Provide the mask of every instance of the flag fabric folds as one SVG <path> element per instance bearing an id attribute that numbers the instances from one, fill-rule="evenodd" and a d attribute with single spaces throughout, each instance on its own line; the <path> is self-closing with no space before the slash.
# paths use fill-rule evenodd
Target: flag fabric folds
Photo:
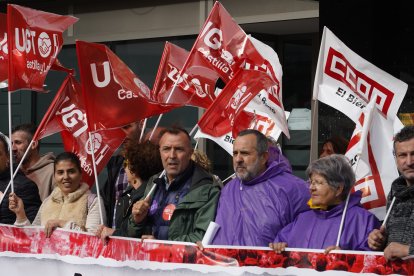
<path id="1" fill-rule="evenodd" d="M 218 77 L 217 73 L 206 66 L 204 60 L 201 60 L 196 63 L 205 66 L 194 66 L 188 69 L 180 75 L 184 64 L 190 53 L 182 48 L 169 42 L 166 42 L 153 88 L 151 91 L 151 99 L 163 103 L 170 103 L 182 105 L 187 105 L 206 108 L 211 104 L 216 97 L 214 94 L 216 84 Z"/>
<path id="2" fill-rule="evenodd" d="M 92 161 L 92 152 L 85 110 L 85 106 L 80 84 L 76 80 L 72 75 L 68 75 L 62 84 L 53 101 L 38 127 L 33 139 L 38 140 L 58 132 L 61 132 L 65 151 L 74 152 L 80 159 L 83 172 L 83 181 L 87 183 L 91 186 L 94 180 Z M 94 139 L 94 151 L 97 169 L 97 173 L 101 172 L 112 155 L 121 144 L 125 138 L 125 134 L 121 129 L 100 130 L 93 134 L 92 139 Z"/>
<path id="3" fill-rule="evenodd" d="M 363 190 L 363 196 L 361 201 L 366 209 L 372 212 L 380 219 L 384 219 L 385 214 L 386 198 L 393 180 L 399 176 L 393 156 L 393 135 L 403 127 L 396 115 L 407 90 L 407 84 L 386 73 L 356 54 L 334 35 L 326 26 L 322 38 L 313 92 L 313 99 L 318 100 L 340 111 L 357 124 L 349 144 L 346 155 L 350 160 L 355 172 L 357 181 L 353 190 Z"/>
<path id="4" fill-rule="evenodd" d="M 243 53 L 247 38 L 246 34 L 234 20 L 231 16 L 219 2 L 215 2 L 213 7 L 190 52 L 189 56 L 184 65 L 182 72 L 186 72 L 190 68 L 200 66 L 200 63 L 206 64 L 220 76 L 224 83 L 229 82 L 244 63 Z"/>
<path id="5" fill-rule="evenodd" d="M 76 45 L 81 79 L 83 92 L 85 99 L 85 107 L 91 132 L 92 131 L 116 128 L 159 114 L 165 113 L 179 106 L 178 105 L 161 103 L 151 100 L 149 88 L 106 46 L 102 44 L 83 42 L 85 41 L 77 41 Z"/>
<path id="6" fill-rule="evenodd" d="M 63 45 L 63 32 L 70 26 L 75 23 L 78 19 L 71 16 L 64 16 L 32 9 L 16 5 L 9 4 L 7 8 L 7 24 L 8 66 L 8 81 L 9 91 L 12 92 L 21 89 L 27 89 L 45 93 L 43 86 L 47 74 L 55 60 Z"/>
<path id="7" fill-rule="evenodd" d="M 322 38 L 313 92 L 313 99 L 318 100 L 342 112 L 357 124 L 359 117 L 360 111 L 364 109 L 373 95 L 376 95 L 376 106 L 387 119 L 395 117 L 407 90 L 408 85 L 400 80 L 394 77 L 365 60 L 350 49 L 332 33 L 329 29 L 325 27 Z"/>
<path id="8" fill-rule="evenodd" d="M 230 132 L 233 132 L 233 137 L 237 137 L 239 131 L 250 127 L 250 125 L 254 117 L 253 113 L 243 111 L 247 104 L 258 95 L 263 94 L 269 94 L 266 92 L 274 89 L 276 85 L 272 78 L 264 72 L 260 71 L 244 69 L 240 69 L 234 77 L 225 87 L 220 94 L 199 120 L 198 125 L 203 133 L 216 137 L 222 136 Z"/>
<path id="9" fill-rule="evenodd" d="M 7 82 L 8 78 L 8 58 L 7 37 L 7 15 L 2 13 L 0 13 L 0 83 L 5 82 Z"/>
<path id="10" fill-rule="evenodd" d="M 362 190 L 362 195 L 361 204 L 368 210 L 375 214 L 380 220 L 384 219 L 386 212 L 386 198 L 390 190 L 392 182 L 399 176 L 393 154 L 393 134 L 398 132 L 403 126 L 397 117 L 392 120 L 386 120 L 377 108 L 372 108 L 371 110 L 367 109 L 366 112 L 362 112 L 356 126 L 345 154 L 348 157 L 355 172 L 356 180 L 354 190 Z M 366 131 L 367 135 L 362 134 Z"/>

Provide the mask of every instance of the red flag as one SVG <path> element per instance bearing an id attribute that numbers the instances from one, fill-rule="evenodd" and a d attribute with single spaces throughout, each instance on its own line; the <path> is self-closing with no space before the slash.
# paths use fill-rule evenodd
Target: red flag
<path id="1" fill-rule="evenodd" d="M 92 153 L 89 141 L 88 130 L 84 101 L 81 91 L 81 86 L 72 75 L 68 75 L 55 97 L 52 103 L 41 122 L 33 138 L 35 140 L 41 139 L 58 132 L 61 132 L 65 150 L 76 153 L 80 159 L 83 172 L 83 181 L 87 183 L 91 186 L 94 182 L 92 162 Z M 94 134 L 95 159 L 98 173 L 102 170 L 115 150 L 120 146 L 125 138 L 125 133 L 119 129 L 113 129 L 111 130 L 99 131 Z"/>
<path id="2" fill-rule="evenodd" d="M 90 141 L 87 131 L 83 132 L 77 137 L 75 137 L 73 132 L 64 129 L 61 133 L 65 151 L 73 152 L 78 156 L 81 162 L 81 166 L 83 171 L 82 180 L 90 186 L 92 186 L 95 180 L 94 178 L 92 158 L 92 144 Z M 117 129 L 100 130 L 90 135 L 93 140 L 96 167 L 98 175 L 102 171 L 113 154 L 122 143 L 125 138 L 125 133 L 119 128 Z"/>
<path id="3" fill-rule="evenodd" d="M 8 77 L 8 57 L 7 38 L 7 15 L 2 13 L 0 13 L 0 82 L 7 81 Z"/>
<path id="4" fill-rule="evenodd" d="M 75 70 L 71 68 L 67 68 L 62 65 L 58 59 L 55 59 L 55 60 L 51 67 L 52 70 L 65 72 L 72 75 L 75 75 Z"/>
<path id="5" fill-rule="evenodd" d="M 253 118 L 253 113 L 244 112 L 243 110 L 249 102 L 261 92 L 265 92 L 277 85 L 271 77 L 264 72 L 260 71 L 244 69 L 240 69 L 233 79 L 228 83 L 220 94 L 213 103 L 206 111 L 198 123 L 198 125 L 203 132 L 215 137 L 222 136 L 233 130 L 233 137 L 237 137 L 238 132 L 243 129 L 249 128 Z"/>
<path id="6" fill-rule="evenodd" d="M 216 1 L 197 39 L 183 68 L 183 72 L 187 72 L 189 68 L 208 65 L 212 70 L 216 71 L 221 78 L 226 83 L 233 77 L 244 61 L 243 53 L 247 37 L 245 33 L 220 3 Z M 199 63 L 204 60 L 203 64 Z"/>
<path id="7" fill-rule="evenodd" d="M 282 68 L 277 54 L 271 47 L 249 35 L 244 50 L 245 61 L 244 68 L 258 70 L 266 72 L 278 85 L 277 88 L 277 94 L 281 97 Z"/>
<path id="8" fill-rule="evenodd" d="M 214 92 L 216 82 L 219 77 L 217 73 L 208 68 L 208 66 L 196 66 L 189 68 L 180 76 L 183 66 L 189 54 L 186 50 L 171 43 L 166 42 L 154 85 L 151 94 L 151 98 L 156 101 L 166 103 L 173 103 L 183 105 L 189 105 L 206 108 L 212 103 L 215 98 Z M 172 94 L 171 94 L 175 81 L 177 84 Z"/>
<path id="9" fill-rule="evenodd" d="M 179 106 L 172 104 L 164 104 L 151 100 L 149 88 L 108 48 L 102 44 L 90 43 L 81 41 L 77 41 L 76 43 L 80 73 L 85 100 L 86 110 L 91 131 L 102 129 L 116 128 L 155 115 L 167 112 Z"/>
<path id="10" fill-rule="evenodd" d="M 43 84 L 46 77 L 47 73 L 54 62 L 63 45 L 63 37 L 62 33 L 71 25 L 75 23 L 78 19 L 71 16 L 63 16 L 36 10 L 16 5 L 9 4 L 7 9 L 8 37 L 9 60 L 8 64 L 9 72 L 9 91 L 12 92 L 21 89 L 28 89 L 43 92 Z"/>

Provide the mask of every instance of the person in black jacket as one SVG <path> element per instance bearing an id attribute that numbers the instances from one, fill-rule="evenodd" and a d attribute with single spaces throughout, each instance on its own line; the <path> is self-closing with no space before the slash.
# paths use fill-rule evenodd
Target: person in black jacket
<path id="1" fill-rule="evenodd" d="M 400 259 L 409 256 L 414 255 L 414 126 L 406 126 L 395 135 L 394 140 L 394 151 L 397 168 L 401 175 L 391 183 L 391 189 L 387 197 L 387 213 L 390 212 L 384 228 L 384 226 L 379 230 L 373 230 L 370 234 L 368 240 L 369 247 L 373 250 L 384 250 L 384 257 L 388 260 Z"/>
<path id="2" fill-rule="evenodd" d="M 0 223 L 7 224 L 12 224 L 15 222 L 16 218 L 15 214 L 9 210 L 9 196 L 11 189 L 10 187 L 6 190 L 11 178 L 10 176 L 9 145 L 4 135 L 0 132 L 0 199 L 2 199 L 0 207 Z M 28 219 L 32 222 L 34 219 L 39 209 L 41 202 L 37 185 L 32 181 L 25 177 L 23 173 L 18 172 L 13 180 L 15 194 L 23 200 Z"/>
<path id="3" fill-rule="evenodd" d="M 116 227 L 115 218 L 115 207 L 120 197 L 126 190 L 128 186 L 127 178 L 125 171 L 123 167 L 124 157 L 123 150 L 121 153 L 117 155 L 112 156 L 108 163 L 106 167 L 107 171 L 107 180 L 103 185 L 99 187 L 101 197 L 103 201 L 105 210 L 107 217 L 105 224 L 110 227 Z M 125 146 L 130 142 L 139 140 L 141 129 L 141 122 L 135 122 L 122 127 L 121 129 L 125 132 L 126 136 L 124 143 Z"/>
<path id="4" fill-rule="evenodd" d="M 125 192 L 119 197 L 115 210 L 115 228 L 111 228 L 101 225 L 98 229 L 96 235 L 104 240 L 110 235 L 117 236 L 127 236 L 128 219 L 131 214 L 131 210 L 134 203 L 143 197 L 149 177 L 163 169 L 159 150 L 157 146 L 148 141 L 139 144 L 138 141 L 132 141 L 126 146 L 125 156 L 125 160 L 123 164 L 129 184 Z"/>

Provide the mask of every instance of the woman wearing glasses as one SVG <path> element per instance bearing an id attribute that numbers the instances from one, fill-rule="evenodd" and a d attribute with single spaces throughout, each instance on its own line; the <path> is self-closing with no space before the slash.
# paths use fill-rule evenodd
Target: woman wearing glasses
<path id="1" fill-rule="evenodd" d="M 310 199 L 308 203 L 311 209 L 298 215 L 294 221 L 282 229 L 278 234 L 274 242 L 269 246 L 279 253 L 287 247 L 300 248 L 325 249 L 327 252 L 333 249 L 354 250 L 370 250 L 367 243 L 369 233 L 374 229 L 379 228 L 380 224 L 377 218 L 371 213 L 366 210 L 360 205 L 361 195 L 360 191 L 351 194 L 349 200 L 342 232 L 338 248 L 336 244 L 342 217 L 348 195 L 355 182 L 355 175 L 347 159 L 342 155 L 335 154 L 314 161 L 308 166 L 307 173 L 310 179 Z"/>

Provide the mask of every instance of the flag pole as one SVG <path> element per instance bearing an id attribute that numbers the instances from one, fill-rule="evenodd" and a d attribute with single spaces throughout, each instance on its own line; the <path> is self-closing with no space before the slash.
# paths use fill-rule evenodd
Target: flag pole
<path id="1" fill-rule="evenodd" d="M 11 185 L 12 180 L 14 179 L 22 164 L 30 149 L 31 145 L 32 145 L 34 140 L 32 139 L 23 156 L 21 160 L 18 165 L 14 171 L 10 180 L 8 184 L 3 192 L 3 194 L 6 194 Z M 1 199 L 0 197 L 0 206 L 3 201 L 4 195 Z"/>
<path id="2" fill-rule="evenodd" d="M 387 212 L 383 222 L 382 225 L 383 226 L 387 225 L 386 224 L 386 222 L 392 209 L 396 199 L 396 197 L 394 196 L 389 208 Z"/>
<path id="3" fill-rule="evenodd" d="M 181 70 L 180 73 L 175 82 L 174 83 L 173 87 L 165 103 L 168 104 L 172 96 L 173 92 L 174 92 L 180 78 L 181 78 L 181 72 L 182 74 Z M 160 121 L 163 116 L 163 114 L 160 114 L 154 126 L 150 136 L 149 139 L 150 140 L 151 140 L 154 134 L 156 129 L 158 126 Z"/>
<path id="4" fill-rule="evenodd" d="M 232 174 L 222 181 L 223 184 L 227 181 L 235 176 L 235 173 Z"/>
<path id="5" fill-rule="evenodd" d="M 90 144 L 91 148 L 92 156 L 92 160 L 94 173 L 95 179 L 96 188 L 98 200 L 99 212 L 100 216 L 101 224 L 104 224 L 103 218 L 103 214 L 102 210 L 100 193 L 98 177 L 97 176 L 97 172 L 95 158 L 95 151 L 93 135 L 90 131 L 88 131 Z"/>
<path id="6" fill-rule="evenodd" d="M 194 147 L 194 150 L 197 150 L 199 142 L 199 139 L 201 138 L 197 138 L 196 141 L 196 143 Z"/>
<path id="7" fill-rule="evenodd" d="M 361 134 L 360 142 L 358 146 L 358 158 L 356 162 L 356 164 L 354 168 L 354 173 L 356 173 L 362 153 L 363 150 L 365 146 L 367 140 L 369 136 L 368 137 L 369 130 L 371 126 L 373 114 L 375 106 L 375 101 L 377 97 L 376 94 L 374 94 L 366 108 L 367 112 L 367 116 L 364 118 L 364 122 Z M 342 232 L 344 222 L 348 207 L 349 200 L 351 192 L 351 190 L 350 190 L 347 197 L 344 209 L 342 216 L 339 230 L 337 240 L 336 246 L 339 246 L 339 243 Z"/>
<path id="8" fill-rule="evenodd" d="M 198 124 L 196 124 L 190 132 L 189 134 L 190 138 L 198 128 Z"/>
<path id="9" fill-rule="evenodd" d="M 179 72 L 179 74 L 168 97 L 166 101 L 166 103 L 169 103 L 169 101 L 180 79 L 183 73 L 188 65 L 189 61 L 191 55 L 195 50 L 197 40 L 196 38 L 196 42 L 193 45 L 186 60 L 183 65 L 182 69 Z M 151 140 L 156 128 L 157 128 L 159 123 L 161 119 L 163 114 L 160 114 L 154 127 L 149 139 Z M 207 20 L 206 20 L 203 25 L 201 29 L 203 31 L 207 23 Z M 219 3 L 217 0 L 212 9 L 213 10 L 217 4 L 218 6 L 219 4 Z M 209 15 L 207 18 L 208 19 Z"/>
<path id="10" fill-rule="evenodd" d="M 44 116 L 44 117 L 38 127 L 35 134 L 33 135 L 32 139 L 25 152 L 15 171 L 14 172 L 12 177 L 3 193 L 6 194 L 11 185 L 11 181 L 14 179 L 29 151 L 34 141 L 40 139 L 37 139 L 39 133 L 50 120 L 50 107 L 49 108 Z M 51 107 L 55 106 L 58 99 L 62 93 L 62 89 L 59 89 L 59 90 L 52 102 L 50 106 L 52 106 Z M 0 200 L 0 206 L 2 202 L 4 197 L 3 196 Z M 65 79 L 64 83 L 68 81 L 66 80 Z"/>
<path id="11" fill-rule="evenodd" d="M 145 197 L 144 200 L 146 200 L 152 195 L 155 190 L 157 186 L 157 185 L 154 181 L 154 185 L 153 186 Z M 166 173 L 166 172 L 164 169 L 159 176 L 158 178 L 159 178 L 163 177 Z"/>
<path id="12" fill-rule="evenodd" d="M 12 148 L 12 140 L 11 136 L 12 130 L 12 123 L 11 100 L 11 93 L 12 92 L 8 91 L 8 111 L 9 129 L 9 141 L 10 141 L 8 146 L 9 148 L 9 160 L 10 174 L 11 180 L 10 178 L 11 188 L 11 192 L 14 193 L 14 189 L 13 172 L 13 167 Z"/>
<path id="13" fill-rule="evenodd" d="M 139 142 L 141 142 L 144 134 L 147 122 L 147 118 L 145 118 L 144 121 L 141 131 L 140 138 L 139 137 Z"/>

